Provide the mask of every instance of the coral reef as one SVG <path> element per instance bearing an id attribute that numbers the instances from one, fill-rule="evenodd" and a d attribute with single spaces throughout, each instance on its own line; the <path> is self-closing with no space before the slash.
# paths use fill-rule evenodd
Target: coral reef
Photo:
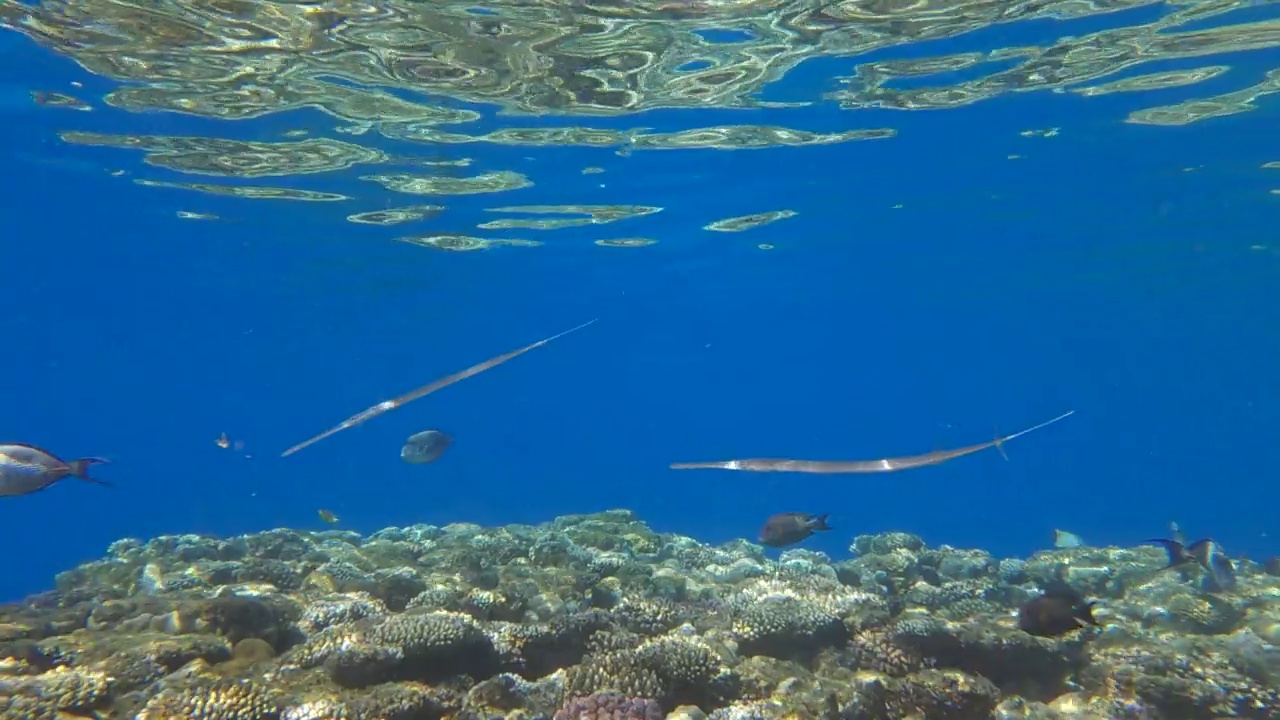
<path id="1" fill-rule="evenodd" d="M 978 719 L 1273 718 L 1280 702 L 1280 579 L 1255 562 L 1239 561 L 1235 589 L 1207 592 L 1189 568 L 1167 570 L 1159 548 L 1072 548 L 1001 560 L 981 551 L 928 546 L 918 537 L 898 532 L 853 538 L 848 560 L 796 548 L 769 560 L 761 547 L 741 540 L 713 547 L 684 536 L 656 533 L 626 510 L 560 518 L 543 525 L 488 528 L 468 524 L 391 528 L 372 534 L 279 530 L 226 539 L 187 535 L 115 542 L 105 558 L 57 575 L 54 590 L 0 608 L 0 720 L 134 719 L 143 720 L 744 720 L 757 718 Z M 1016 610 L 1054 580 L 1066 580 L 1094 601 L 1099 624 L 1056 638 L 1034 637 L 1018 629 Z"/>

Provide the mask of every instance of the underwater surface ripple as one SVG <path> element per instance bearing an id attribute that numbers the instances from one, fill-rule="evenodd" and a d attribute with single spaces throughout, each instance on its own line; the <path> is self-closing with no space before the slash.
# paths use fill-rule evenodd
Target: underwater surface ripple
<path id="1" fill-rule="evenodd" d="M 745 0 L 265 1 L 0 0 L 0 114 L 6 266 L 1 426 L 0 461 L 0 538 L 8 547 L 0 607 L 0 717 L 198 717 L 193 698 L 209 697 L 209 718 L 662 717 L 815 717 L 1269 717 L 1280 672 L 1277 386 L 1280 175 L 1280 3 L 1254 0 Z M 858 474 L 733 471 L 780 467 L 755 460 L 860 461 Z M 1074 415 L 996 448 L 989 443 L 1069 411 Z M 1171 537 L 1170 522 L 1187 529 L 1184 552 L 1143 543 Z M 594 319 L 594 323 L 505 361 L 485 363 Z M 471 684 L 438 674 L 440 657 L 457 659 Z M 762 527 L 780 522 L 786 543 L 763 543 Z M 280 454 L 350 416 L 330 437 Z M 1006 651 L 1026 661 L 1011 668 L 991 659 Z M 458 385 L 426 385 L 472 367 Z M 1055 529 L 1081 542 L 1054 550 Z"/>

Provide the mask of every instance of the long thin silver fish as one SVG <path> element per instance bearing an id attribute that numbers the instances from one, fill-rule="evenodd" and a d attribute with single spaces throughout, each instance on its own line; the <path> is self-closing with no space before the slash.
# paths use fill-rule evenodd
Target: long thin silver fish
<path id="1" fill-rule="evenodd" d="M 367 421 L 417 399 L 501 364 L 522 354 L 596 322 L 597 318 L 565 331 L 510 352 L 495 357 L 468 368 L 415 389 L 391 400 L 385 401 L 358 413 L 335 427 L 291 447 L 282 453 L 281 457 L 288 456 L 334 434 Z"/>
<path id="2" fill-rule="evenodd" d="M 983 450 L 994 447 L 1003 452 L 1002 445 L 1011 440 L 1052 424 L 1073 414 L 1072 410 L 1049 420 L 1007 436 L 997 438 L 987 442 L 950 450 L 941 450 L 919 455 L 873 460 L 845 461 L 824 461 L 760 458 L 705 462 L 671 463 L 671 469 L 718 469 L 759 472 L 788 472 L 834 474 L 891 472 L 938 464 Z"/>

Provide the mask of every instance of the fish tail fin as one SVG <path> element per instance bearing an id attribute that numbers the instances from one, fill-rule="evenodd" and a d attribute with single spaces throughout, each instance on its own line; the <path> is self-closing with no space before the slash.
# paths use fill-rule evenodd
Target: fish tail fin
<path id="1" fill-rule="evenodd" d="M 817 516 L 814 520 L 813 529 L 816 531 L 826 531 L 834 529 L 828 525 L 827 521 L 829 514 L 825 513 Z"/>
<path id="2" fill-rule="evenodd" d="M 1078 613 L 1083 617 L 1078 618 L 1085 624 L 1100 627 L 1101 625 L 1093 615 L 1093 610 L 1098 604 L 1098 600 L 1092 600 L 1083 604 L 1082 608 L 1082 612 Z"/>
<path id="3" fill-rule="evenodd" d="M 104 486 L 112 487 L 111 483 L 106 482 L 92 477 L 88 475 L 88 468 L 94 465 L 110 463 L 106 459 L 98 457 L 88 457 L 72 460 L 67 464 L 71 469 L 71 475 L 79 479 Z"/>
<path id="4" fill-rule="evenodd" d="M 1159 544 L 1165 549 L 1168 555 L 1168 563 L 1166 569 L 1186 562 L 1187 558 L 1186 551 L 1183 545 L 1179 542 L 1175 540 L 1163 539 L 1158 538 L 1145 540 L 1145 543 Z"/>
<path id="5" fill-rule="evenodd" d="M 710 462 L 682 462 L 672 463 L 669 465 L 670 469 L 682 470 L 685 469 L 736 469 L 734 466 L 734 461 L 714 461 Z"/>
<path id="6" fill-rule="evenodd" d="M 1004 443 L 1048 426 L 1074 414 L 1075 410 L 1069 410 L 1053 418 L 999 439 L 996 443 L 997 448 Z"/>
<path id="7" fill-rule="evenodd" d="M 537 342 L 530 346 L 530 350 L 534 347 L 542 345 L 589 326 L 598 321 L 599 318 L 595 318 L 577 326 L 561 332 Z"/>

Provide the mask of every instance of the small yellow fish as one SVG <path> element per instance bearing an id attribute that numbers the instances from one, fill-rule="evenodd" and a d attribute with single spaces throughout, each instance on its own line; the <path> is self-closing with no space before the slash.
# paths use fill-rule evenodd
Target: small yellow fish
<path id="1" fill-rule="evenodd" d="M 339 522 L 339 518 L 331 511 L 324 509 L 319 509 L 317 513 L 320 519 L 324 522 L 330 524 L 335 524 Z"/>

